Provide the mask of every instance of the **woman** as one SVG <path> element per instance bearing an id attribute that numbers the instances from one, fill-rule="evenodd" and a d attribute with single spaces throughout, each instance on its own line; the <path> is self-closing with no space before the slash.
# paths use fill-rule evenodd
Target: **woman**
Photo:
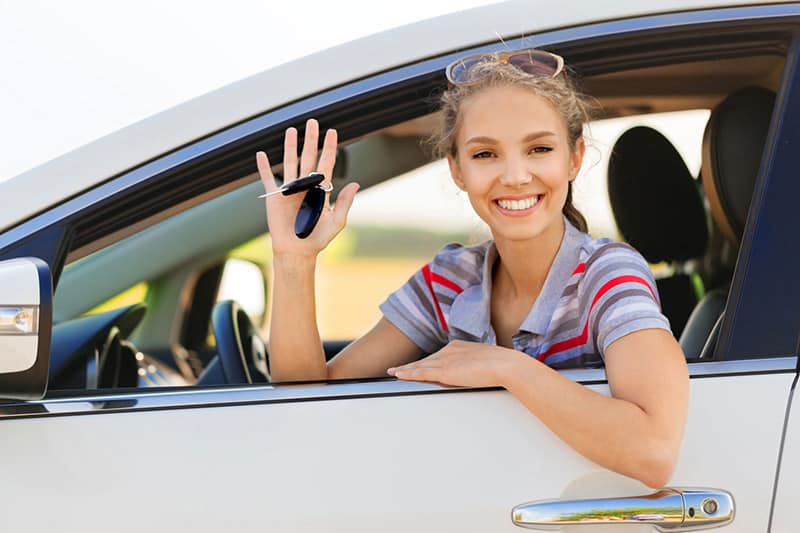
<path id="1" fill-rule="evenodd" d="M 447 158 L 454 183 L 467 194 L 476 213 L 489 225 L 493 239 L 475 247 L 448 245 L 380 306 L 384 316 L 373 328 L 326 364 L 315 320 L 314 273 L 316 256 L 343 227 L 358 186 L 352 183 L 342 189 L 335 207 L 324 211 L 315 230 L 305 240 L 295 237 L 294 222 L 303 195 L 267 197 L 267 215 L 274 255 L 274 287 L 270 339 L 271 373 L 275 381 L 394 375 L 399 379 L 429 381 L 458 386 L 504 387 L 565 442 L 595 463 L 658 488 L 668 482 L 676 461 L 687 413 L 688 381 L 684 357 L 660 309 L 654 281 L 645 260 L 628 245 L 588 237 L 584 219 L 572 204 L 572 183 L 580 168 L 585 148 L 582 132 L 588 108 L 563 70 L 562 58 L 539 50 L 468 57 L 453 63 L 446 72 L 451 85 L 442 98 L 443 125 L 436 140 L 439 153 Z M 318 123 L 310 119 L 299 164 L 300 177 L 318 170 L 329 182 L 335 160 L 337 139 L 335 130 L 328 130 L 318 163 Z M 554 368 L 605 366 L 612 397 L 603 396 L 562 376 Z M 286 183 L 298 178 L 297 131 L 289 127 L 285 136 L 284 177 Z M 277 190 L 266 155 L 259 151 L 256 162 L 267 193 Z"/>

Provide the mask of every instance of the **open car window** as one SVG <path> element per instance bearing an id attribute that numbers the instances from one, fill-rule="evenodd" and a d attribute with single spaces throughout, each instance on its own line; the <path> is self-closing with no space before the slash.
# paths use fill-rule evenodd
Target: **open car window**
<path id="1" fill-rule="evenodd" d="M 741 85 L 776 91 L 782 64 L 780 55 L 665 65 L 608 73 L 583 80 L 588 92 L 597 96 L 602 115 L 587 128 L 588 150 L 575 189 L 575 203 L 587 218 L 591 235 L 629 241 L 647 257 L 658 283 L 664 310 L 690 361 L 704 354 L 722 315 L 736 261 L 738 245 L 712 216 L 713 203 L 701 182 L 704 135 L 712 108 Z M 225 383 L 200 379 L 217 357 L 211 317 L 213 307 L 230 294 L 247 294 L 250 275 L 236 275 L 230 261 L 243 255 L 263 273 L 266 294 L 249 308 L 263 339 L 268 342 L 268 301 L 271 288 L 269 246 L 259 184 L 251 174 L 240 185 L 102 248 L 67 266 L 55 297 L 57 325 L 70 322 L 132 286 L 148 288 L 140 307 L 103 309 L 126 342 L 134 364 L 114 366 L 135 371 L 138 377 L 102 382 L 102 356 L 109 351 L 109 332 L 93 334 L 66 359 L 74 359 L 69 378 L 56 378 L 51 388 L 180 386 Z M 350 179 L 363 182 L 346 229 L 321 256 L 317 282 L 319 325 L 328 358 L 370 328 L 380 316 L 378 305 L 448 242 L 477 243 L 489 237 L 483 224 L 474 215 L 465 196 L 451 183 L 445 162 L 432 161 L 421 144 L 431 131 L 435 113 L 411 119 L 400 115 L 395 123 L 346 141 L 341 147 L 342 166 L 337 186 Z M 691 224 L 685 223 L 689 216 L 663 223 L 658 219 L 641 222 L 635 218 L 675 198 L 672 185 L 645 173 L 621 172 L 615 184 L 609 184 L 609 164 L 638 159 L 661 168 L 657 153 L 650 154 L 648 142 L 627 154 L 618 142 L 630 132 L 646 130 L 655 131 L 674 151 L 686 177 L 682 185 L 701 207 Z M 704 77 L 727 75 L 724 85 L 690 97 L 669 88 L 705 72 Z M 693 312 L 712 294 L 715 306 L 692 341 L 682 342 Z"/>

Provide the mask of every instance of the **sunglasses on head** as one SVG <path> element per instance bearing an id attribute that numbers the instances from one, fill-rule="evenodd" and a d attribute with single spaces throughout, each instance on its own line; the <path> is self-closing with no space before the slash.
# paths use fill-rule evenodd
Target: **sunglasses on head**
<path id="1" fill-rule="evenodd" d="M 314 172 L 305 177 L 294 180 L 269 193 L 259 196 L 259 198 L 265 198 L 279 193 L 286 196 L 296 194 L 307 191 L 296 216 L 295 225 L 296 236 L 303 239 L 310 235 L 317 223 L 324 208 L 325 200 L 325 194 L 333 190 L 333 185 L 324 188 L 321 184 L 324 179 L 324 174 Z"/>
<path id="2" fill-rule="evenodd" d="M 485 54 L 477 54 L 461 58 L 448 65 L 446 69 L 446 75 L 449 82 L 454 85 L 468 85 L 480 81 L 481 77 L 474 67 L 478 65 L 493 62 L 512 65 L 519 70 L 534 77 L 552 78 L 561 73 L 564 67 L 564 61 L 562 57 L 549 52 L 533 49 L 525 49 L 516 51 Z"/>

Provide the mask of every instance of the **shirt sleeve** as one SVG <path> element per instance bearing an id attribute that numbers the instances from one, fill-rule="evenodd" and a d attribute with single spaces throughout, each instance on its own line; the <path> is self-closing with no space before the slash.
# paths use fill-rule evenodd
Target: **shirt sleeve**
<path id="1" fill-rule="evenodd" d="M 638 251 L 625 243 L 608 243 L 594 252 L 588 261 L 581 287 L 579 297 L 582 308 L 589 308 L 588 325 L 589 333 L 600 355 L 604 357 L 607 349 L 614 341 L 626 335 L 639 330 L 655 328 L 671 331 L 668 319 L 663 315 L 654 278 L 648 264 Z"/>
<path id="2" fill-rule="evenodd" d="M 437 265 L 457 254 L 461 246 L 456 244 L 451 244 L 443 248 L 430 263 L 425 265 L 409 278 L 406 283 L 390 295 L 380 306 L 383 315 L 421 349 L 428 353 L 434 352 L 446 345 L 449 339 L 444 315 L 442 309 L 442 303 L 438 300 L 432 281 L 432 271 L 437 270 Z"/>

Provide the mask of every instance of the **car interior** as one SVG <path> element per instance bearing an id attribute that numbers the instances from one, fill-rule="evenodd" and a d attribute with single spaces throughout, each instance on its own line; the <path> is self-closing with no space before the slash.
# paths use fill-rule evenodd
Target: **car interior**
<path id="1" fill-rule="evenodd" d="M 585 44 L 557 49 L 574 68 L 584 91 L 598 100 L 599 120 L 698 109 L 711 111 L 703 136 L 700 174 L 694 175 L 665 134 L 647 126 L 636 125 L 621 134 L 610 151 L 607 172 L 607 193 L 620 238 L 637 248 L 652 265 L 659 265 L 657 280 L 662 307 L 689 361 L 711 361 L 724 310 L 783 68 L 785 50 L 773 43 L 748 51 L 732 36 L 709 51 L 666 50 L 645 60 L 621 54 L 611 63 L 596 62 Z M 218 298 L 221 279 L 230 251 L 265 234 L 263 204 L 251 200 L 263 191 L 249 159 L 238 161 L 238 168 L 248 169 L 216 187 L 98 239 L 78 241 L 70 251 L 56 292 L 49 394 L 58 396 L 75 390 L 234 385 L 268 382 L 266 336 L 261 317 L 250 317 L 238 303 Z M 429 102 L 425 106 L 386 114 L 382 122 L 366 132 L 344 126 L 334 183 L 356 176 L 364 190 L 432 162 L 423 140 L 431 134 L 437 117 Z M 142 284 L 147 287 L 135 301 L 97 313 L 97 307 Z M 327 356 L 332 357 L 352 339 L 323 339 Z M 266 279 L 270 265 L 258 264 Z M 271 138 L 274 145 L 282 130 L 276 129 Z M 441 90 L 443 77 L 431 85 Z M 306 117 L 298 117 L 293 123 L 301 125 Z"/>

